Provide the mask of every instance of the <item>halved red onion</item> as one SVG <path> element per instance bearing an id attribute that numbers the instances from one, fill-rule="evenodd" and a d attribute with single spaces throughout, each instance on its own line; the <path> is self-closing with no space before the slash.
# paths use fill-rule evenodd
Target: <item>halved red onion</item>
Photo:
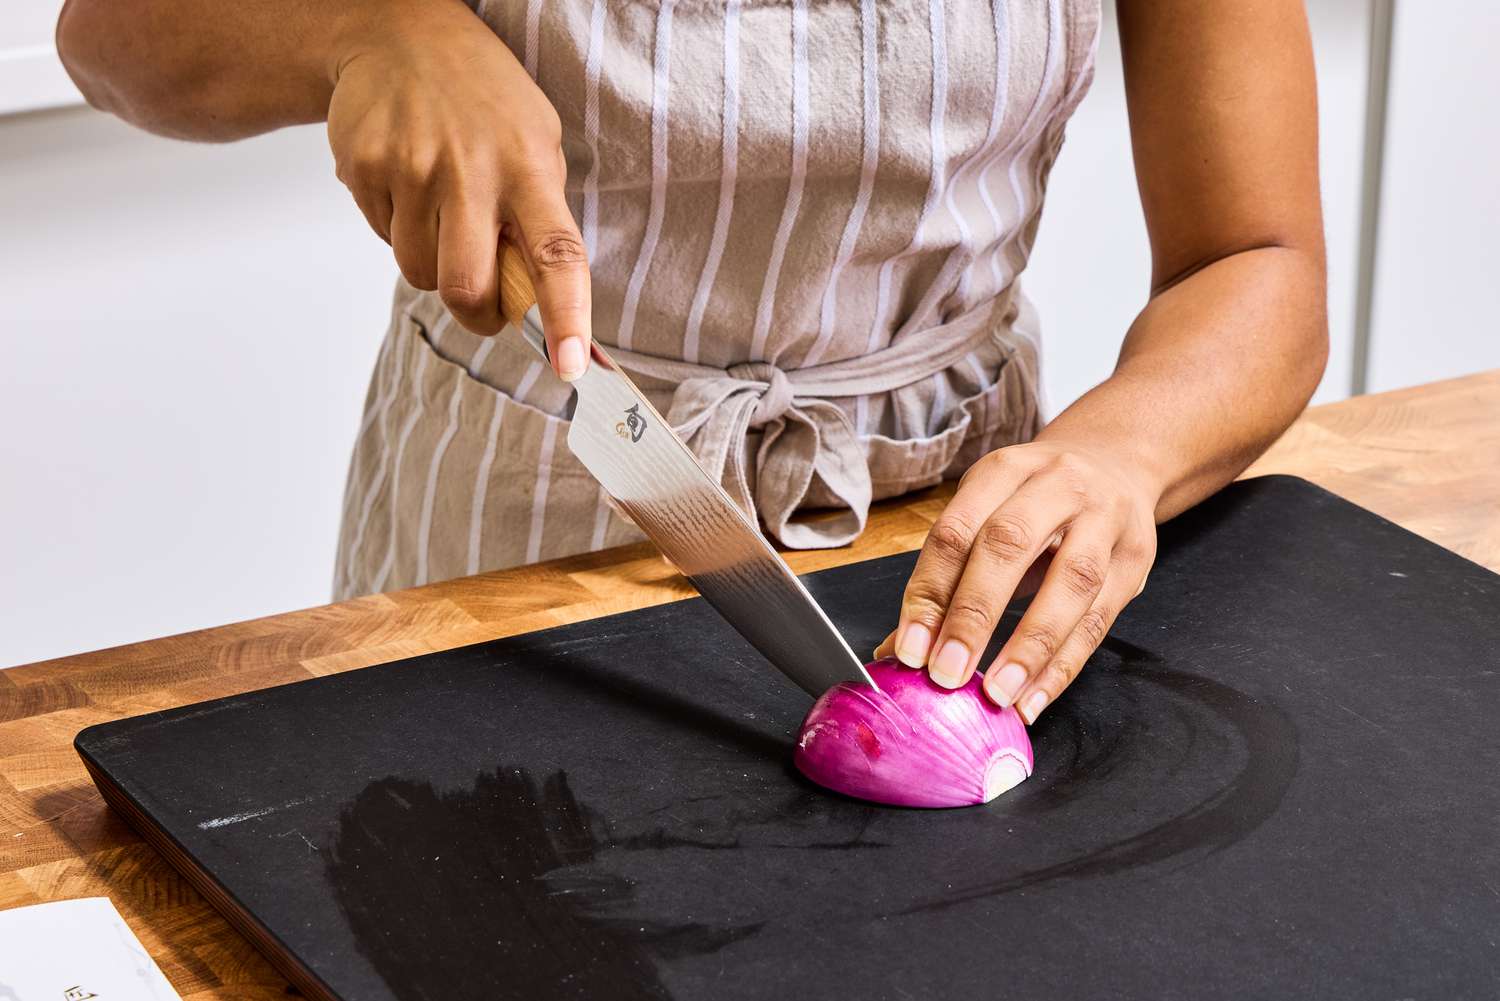
<path id="1" fill-rule="evenodd" d="M 1000 709 L 983 694 L 979 673 L 960 689 L 950 690 L 932 683 L 926 671 L 909 669 L 890 658 L 866 665 L 880 691 L 853 682 L 836 685 L 817 700 L 802 725 L 794 760 L 797 769 L 816 784 L 852 797 L 891 805 L 935 808 L 973 805 L 988 802 L 1027 778 L 1033 770 L 1033 752 L 1023 722 L 1014 708 Z"/>

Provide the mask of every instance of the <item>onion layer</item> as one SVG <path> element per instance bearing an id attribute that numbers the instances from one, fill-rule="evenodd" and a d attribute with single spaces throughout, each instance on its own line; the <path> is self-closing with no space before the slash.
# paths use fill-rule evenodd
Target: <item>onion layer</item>
<path id="1" fill-rule="evenodd" d="M 948 690 L 932 682 L 926 671 L 910 669 L 889 658 L 866 666 L 880 691 L 853 682 L 836 685 L 817 700 L 802 725 L 793 762 L 801 773 L 817 784 L 852 797 L 891 805 L 935 808 L 973 805 L 988 802 L 1027 778 L 1033 770 L 1033 752 L 1023 722 L 1014 708 L 999 709 L 983 694 L 979 673 L 960 689 Z"/>

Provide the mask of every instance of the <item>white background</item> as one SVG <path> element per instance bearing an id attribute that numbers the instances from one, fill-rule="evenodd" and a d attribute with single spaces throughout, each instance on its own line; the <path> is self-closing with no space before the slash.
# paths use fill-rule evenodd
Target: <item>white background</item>
<path id="1" fill-rule="evenodd" d="M 321 128 L 295 129 L 229 146 L 190 145 L 149 137 L 88 109 L 72 106 L 0 118 L 0 430 L 0 665 L 19 663 L 326 602 L 346 461 L 389 300 L 394 267 L 334 177 Z M 1500 366 L 1491 234 L 1500 215 L 1493 181 L 1500 158 L 1492 47 L 1500 32 L 1500 7 L 1476 2 L 1453 5 L 1463 16 L 1423 17 L 1424 4 L 1397 7 L 1370 366 L 1372 390 Z M 1149 261 L 1131 168 L 1116 39 L 1109 17 L 1094 88 L 1077 115 L 1052 180 L 1037 253 L 1024 281 L 1043 314 L 1048 404 L 1053 412 L 1109 373 L 1121 336 L 1147 294 Z M 1334 353 L 1318 399 L 1338 399 L 1350 386 L 1370 0 L 1310 0 L 1322 100 L 1322 150 Z M 49 52 L 50 0 L 21 0 L 26 15 L 0 26 L 0 109 L 43 108 L 75 101 Z"/>
<path id="2" fill-rule="evenodd" d="M 1397 2 L 1372 326 L 1371 389 L 1414 384 L 1500 365 L 1500 278 L 1497 274 L 1496 234 L 1500 224 L 1500 6 L 1492 0 L 1449 0 L 1441 4 Z"/>
<path id="3" fill-rule="evenodd" d="M 1050 179 L 1037 248 L 1021 281 L 1041 312 L 1047 403 L 1053 413 L 1111 374 L 1124 332 L 1144 305 L 1150 282 L 1149 250 L 1133 172 L 1118 39 L 1112 4 L 1105 0 L 1105 29 L 1100 41 L 1094 84 L 1069 126 L 1065 145 Z M 1329 278 L 1330 361 L 1315 402 L 1340 399 L 1349 393 L 1354 345 L 1355 268 L 1357 257 L 1368 39 L 1368 0 L 1313 0 L 1309 7 L 1318 67 L 1320 111 L 1320 146 Z"/>

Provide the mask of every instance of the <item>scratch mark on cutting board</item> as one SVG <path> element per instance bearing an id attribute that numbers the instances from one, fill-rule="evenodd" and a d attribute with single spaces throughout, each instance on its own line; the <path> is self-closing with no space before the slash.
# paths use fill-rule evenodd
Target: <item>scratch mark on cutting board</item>
<path id="1" fill-rule="evenodd" d="M 1369 718 L 1342 704 L 1335 701 L 1334 705 L 1338 708 L 1360 720 L 1379 731 L 1383 733 L 1390 734 L 1389 730 Z"/>
<path id="2" fill-rule="evenodd" d="M 209 830 L 223 827 L 266 816 L 279 811 L 310 802 L 313 797 L 302 797 L 279 804 L 198 822 L 197 827 L 201 830 Z"/>
<path id="3" fill-rule="evenodd" d="M 311 852 L 316 853 L 318 850 L 317 846 L 301 831 L 297 829 L 291 829 L 275 836 L 278 838 L 282 838 L 294 835 L 298 837 L 308 848 Z"/>

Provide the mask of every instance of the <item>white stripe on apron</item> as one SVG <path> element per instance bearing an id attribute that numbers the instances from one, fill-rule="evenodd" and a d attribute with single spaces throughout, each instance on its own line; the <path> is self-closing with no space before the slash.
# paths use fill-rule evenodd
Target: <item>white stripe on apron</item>
<path id="1" fill-rule="evenodd" d="M 862 0 L 860 25 L 863 121 L 859 189 L 851 206 L 821 301 L 818 337 L 802 361 L 806 367 L 820 364 L 836 330 L 838 281 L 852 256 L 870 201 L 879 161 L 879 81 L 875 0 Z M 695 355 L 688 360 L 697 361 Z"/>

